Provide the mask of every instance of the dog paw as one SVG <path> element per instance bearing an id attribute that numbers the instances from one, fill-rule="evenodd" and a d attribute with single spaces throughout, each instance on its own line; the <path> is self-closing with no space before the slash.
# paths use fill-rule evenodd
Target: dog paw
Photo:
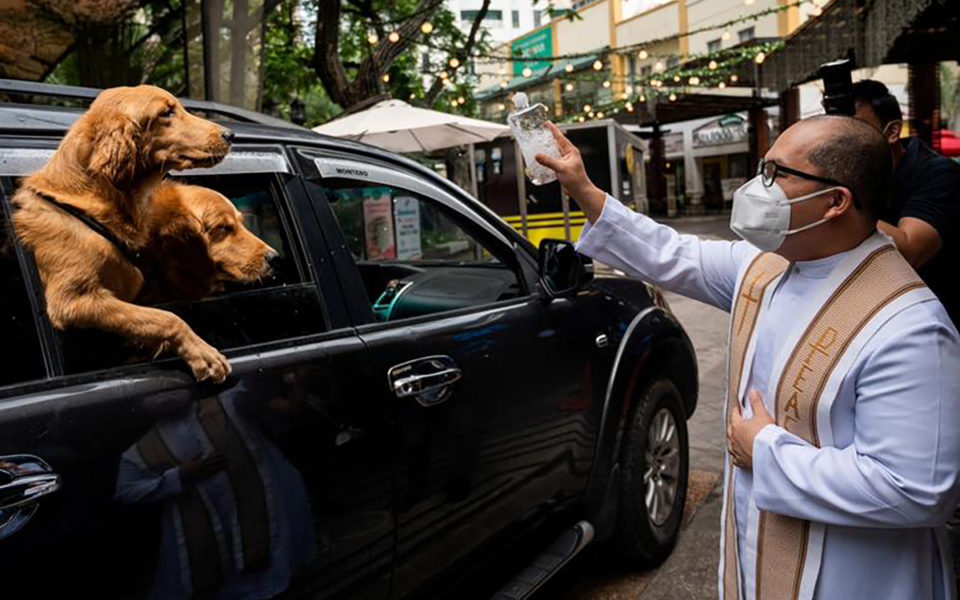
<path id="1" fill-rule="evenodd" d="M 198 338 L 195 342 L 184 348 L 183 357 L 198 382 L 209 379 L 215 383 L 223 382 L 232 370 L 228 361 L 218 350 Z"/>

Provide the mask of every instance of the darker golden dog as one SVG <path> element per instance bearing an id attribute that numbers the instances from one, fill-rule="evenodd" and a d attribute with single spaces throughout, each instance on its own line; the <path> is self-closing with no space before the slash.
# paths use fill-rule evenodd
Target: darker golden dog
<path id="1" fill-rule="evenodd" d="M 153 195 L 168 171 L 216 165 L 228 153 L 232 134 L 228 129 L 188 113 L 172 95 L 154 86 L 105 89 L 70 129 L 54 155 L 41 170 L 25 179 L 13 199 L 15 228 L 24 245 L 33 252 L 43 285 L 48 316 L 55 328 L 84 327 L 111 331 L 156 355 L 169 350 L 182 357 L 198 380 L 222 381 L 231 370 L 225 357 L 195 334 L 183 320 L 169 312 L 133 304 L 145 280 L 138 263 L 152 236 L 150 210 Z"/>

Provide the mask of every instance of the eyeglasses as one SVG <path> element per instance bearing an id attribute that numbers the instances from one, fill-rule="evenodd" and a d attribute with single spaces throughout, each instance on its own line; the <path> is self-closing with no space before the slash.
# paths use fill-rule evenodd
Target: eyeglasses
<path id="1" fill-rule="evenodd" d="M 757 174 L 759 175 L 764 186 L 771 188 L 780 172 L 806 179 L 838 187 L 842 187 L 850 191 L 853 197 L 854 204 L 857 208 L 861 208 L 856 195 L 851 186 L 830 178 L 823 177 L 786 167 L 775 162 L 761 159 L 759 163 Z"/>

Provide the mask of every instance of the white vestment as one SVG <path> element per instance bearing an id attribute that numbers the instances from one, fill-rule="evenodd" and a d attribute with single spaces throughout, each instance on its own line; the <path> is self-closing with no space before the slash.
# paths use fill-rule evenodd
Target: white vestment
<path id="1" fill-rule="evenodd" d="M 765 427 L 754 440 L 752 472 L 736 469 L 735 502 L 742 593 L 746 600 L 755 600 L 756 530 L 759 510 L 809 520 L 822 548 L 818 571 L 806 573 L 800 598 L 855 600 L 898 599 L 954 599 L 953 575 L 943 528 L 958 500 L 957 474 L 960 469 L 960 337 L 941 304 L 924 287 L 885 307 L 855 340 L 856 347 L 842 358 L 830 400 L 816 412 L 827 439 L 819 449 L 775 424 Z M 600 219 L 584 228 L 576 248 L 583 254 L 663 288 L 730 311 L 741 275 L 759 251 L 746 242 L 706 241 L 676 231 L 632 211 L 608 195 Z M 815 261 L 793 263 L 771 286 L 768 304 L 760 316 L 741 379 L 740 400 L 745 416 L 751 415 L 745 393 L 757 389 L 772 415 L 777 381 L 802 328 L 835 288 L 829 280 L 835 266 L 867 245 L 879 246 L 890 241 L 879 231 L 854 250 Z"/>

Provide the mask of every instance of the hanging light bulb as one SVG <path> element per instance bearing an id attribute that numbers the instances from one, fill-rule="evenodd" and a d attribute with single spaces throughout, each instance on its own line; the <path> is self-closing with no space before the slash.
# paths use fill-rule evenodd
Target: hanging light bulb
<path id="1" fill-rule="evenodd" d="M 574 87 L 575 86 L 571 83 L 567 83 L 565 86 L 565 90 L 568 92 L 573 91 Z"/>
<path id="2" fill-rule="evenodd" d="M 591 105 L 587 104 L 583 106 L 583 111 L 588 113 L 592 112 L 592 110 Z"/>
<path id="3" fill-rule="evenodd" d="M 376 44 L 379 40 L 378 35 L 377 37 L 376 33 L 372 33 L 368 35 L 367 40 L 371 45 Z"/>
<path id="4" fill-rule="evenodd" d="M 729 31 L 724 31 L 721 37 L 722 41 L 728 41 L 731 39 L 732 35 Z"/>
<path id="5" fill-rule="evenodd" d="M 736 83 L 738 80 L 739 79 L 737 74 L 732 74 L 730 77 L 730 81 Z"/>
<path id="6" fill-rule="evenodd" d="M 449 66 L 454 69 L 458 68 L 460 66 L 460 62 L 458 58 L 454 57 L 449 60 Z"/>
<path id="7" fill-rule="evenodd" d="M 669 96 L 669 100 L 672 102 L 677 100 L 677 97 L 675 93 L 671 93 Z"/>
<path id="8" fill-rule="evenodd" d="M 531 68 L 529 67 L 525 67 L 522 72 L 523 76 L 528 78 L 532 76 L 533 72 Z"/>
<path id="9" fill-rule="evenodd" d="M 629 98 L 630 94 L 626 92 L 623 92 L 621 95 L 621 99 L 625 100 Z"/>
<path id="10" fill-rule="evenodd" d="M 632 94 L 634 90 L 632 85 L 626 85 L 624 89 L 627 94 Z"/>
<path id="11" fill-rule="evenodd" d="M 604 113 L 601 111 L 596 114 L 596 115 L 598 119 L 603 119 L 604 117 Z"/>
<path id="12" fill-rule="evenodd" d="M 424 22 L 420 27 L 421 32 L 428 35 L 434 30 L 434 26 L 429 22 Z"/>
<path id="13" fill-rule="evenodd" d="M 451 103 L 451 105 L 455 108 L 459 106 L 458 102 L 455 100 L 454 99 Z"/>
<path id="14" fill-rule="evenodd" d="M 694 76 L 689 79 L 689 83 L 692 87 L 693 86 L 699 85 L 700 81 L 699 77 L 695 76 Z"/>
<path id="15" fill-rule="evenodd" d="M 584 116 L 580 116 L 578 119 L 578 121 L 582 123 L 583 122 L 585 121 L 585 117 Z"/>
<path id="16" fill-rule="evenodd" d="M 721 89 L 725 89 L 726 87 L 726 83 L 721 81 L 718 85 L 718 88 Z"/>
<path id="17" fill-rule="evenodd" d="M 681 79 L 679 75 L 675 75 L 673 78 L 673 81 L 678 83 L 682 80 Z"/>
<path id="18" fill-rule="evenodd" d="M 812 9 L 811 14 L 812 16 L 817 17 L 821 16 L 823 14 L 823 10 L 820 6 L 816 6 Z"/>
<path id="19" fill-rule="evenodd" d="M 761 51 L 756 55 L 754 59 L 757 64 L 762 64 L 764 61 L 766 57 L 765 53 Z"/>
<path id="20" fill-rule="evenodd" d="M 718 64 L 715 60 L 711 60 L 708 65 L 709 70 L 715 70 L 718 68 Z"/>
<path id="21" fill-rule="evenodd" d="M 633 104 L 628 102 L 625 106 L 625 107 L 628 112 L 632 112 L 634 111 L 634 107 Z"/>
<path id="22" fill-rule="evenodd" d="M 465 104 L 466 101 L 464 97 L 463 96 L 459 96 L 457 100 L 458 104 L 462 105 Z"/>
<path id="23" fill-rule="evenodd" d="M 609 80 L 605 80 L 602 85 L 603 85 L 604 88 L 609 88 L 611 87 L 611 83 Z"/>
<path id="24" fill-rule="evenodd" d="M 446 79 L 449 77 L 449 73 L 446 71 L 442 71 L 439 75 L 441 79 Z"/>
<path id="25" fill-rule="evenodd" d="M 654 66 L 654 70 L 658 72 L 662 72 L 665 68 L 665 66 L 663 62 L 662 61 L 658 61 Z"/>
<path id="26" fill-rule="evenodd" d="M 598 71 L 602 70 L 603 68 L 603 62 L 599 60 L 598 60 L 593 63 L 593 68 Z"/>
<path id="27" fill-rule="evenodd" d="M 646 102 L 646 96 L 641 94 L 638 100 L 642 103 Z"/>
<path id="28" fill-rule="evenodd" d="M 409 96 L 410 101 L 411 100 L 414 100 L 416 96 L 416 94 L 415 93 L 411 93 Z"/>
<path id="29" fill-rule="evenodd" d="M 382 77 L 383 82 L 387 83 L 388 82 L 390 81 L 390 75 L 388 74 L 384 74 Z"/>
<path id="30" fill-rule="evenodd" d="M 394 31 L 395 32 L 391 32 L 388 36 L 389 41 L 393 43 L 396 43 L 400 41 L 400 35 L 398 32 Z"/>
<path id="31" fill-rule="evenodd" d="M 648 52 L 644 49 L 641 49 L 638 55 L 640 60 L 646 60 L 649 56 Z"/>
<path id="32" fill-rule="evenodd" d="M 574 69 L 573 65 L 568 63 L 564 68 L 566 73 L 572 73 Z"/>
<path id="33" fill-rule="evenodd" d="M 498 109 L 499 111 L 503 111 L 506 109 L 506 105 L 503 103 L 499 103 L 498 105 Z"/>

